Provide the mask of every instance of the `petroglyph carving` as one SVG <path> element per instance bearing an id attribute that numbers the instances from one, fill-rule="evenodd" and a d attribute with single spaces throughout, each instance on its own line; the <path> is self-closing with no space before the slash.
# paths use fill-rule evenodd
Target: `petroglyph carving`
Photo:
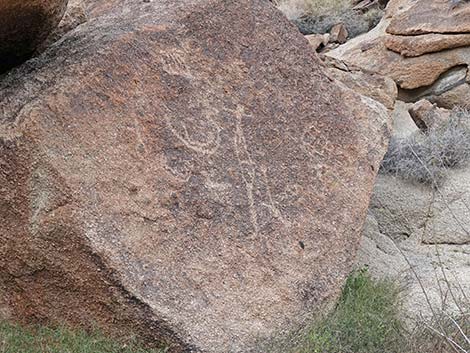
<path id="1" fill-rule="evenodd" d="M 261 166 L 257 166 L 253 160 L 249 151 L 249 147 L 243 129 L 243 117 L 251 117 L 244 112 L 243 108 L 239 106 L 234 113 L 236 120 L 236 124 L 234 140 L 235 153 L 239 164 L 243 182 L 246 190 L 249 207 L 250 217 L 255 236 L 259 233 L 260 227 L 259 215 L 261 211 L 260 208 L 265 207 L 273 217 L 284 223 L 286 223 L 280 211 L 276 206 L 269 186 L 269 182 L 267 174 L 267 168 Z M 259 202 L 255 201 L 259 198 Z M 254 194 L 257 190 L 257 195 Z"/>
<path id="2" fill-rule="evenodd" d="M 162 53 L 163 61 L 163 69 L 170 74 L 184 76 L 189 78 L 193 77 L 189 70 L 185 60 L 185 52 L 180 49 L 173 49 L 173 51 Z"/>
<path id="3" fill-rule="evenodd" d="M 251 221 L 254 230 L 254 234 L 257 235 L 259 231 L 258 218 L 255 205 L 253 190 L 256 177 L 256 167 L 251 157 L 249 152 L 242 125 L 243 116 L 245 115 L 244 109 L 240 105 L 234 113 L 236 118 L 236 126 L 234 144 L 236 156 L 239 163 L 242 178 L 246 189 L 249 206 Z"/>
<path id="4" fill-rule="evenodd" d="M 211 155 L 216 152 L 220 145 L 220 135 L 221 127 L 215 122 L 214 112 L 209 111 L 199 118 L 191 118 L 191 124 L 186 123 L 184 120 L 165 116 L 165 118 L 168 127 L 171 131 L 188 149 L 204 155 Z"/>
<path id="5" fill-rule="evenodd" d="M 279 219 L 282 223 L 286 223 L 286 221 L 277 207 L 273 199 L 272 193 L 269 184 L 269 180 L 267 174 L 267 168 L 263 166 L 261 170 L 265 184 L 268 201 L 267 203 L 263 203 L 264 206 L 268 208 L 275 218 Z"/>

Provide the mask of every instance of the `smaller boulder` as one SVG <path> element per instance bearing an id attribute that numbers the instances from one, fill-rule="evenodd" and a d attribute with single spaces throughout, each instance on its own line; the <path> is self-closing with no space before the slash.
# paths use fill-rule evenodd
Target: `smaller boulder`
<path id="1" fill-rule="evenodd" d="M 69 0 L 67 7 L 62 19 L 58 25 L 50 34 L 39 46 L 36 51 L 39 53 L 45 50 L 53 43 L 57 41 L 67 33 L 71 31 L 83 23 L 87 22 L 88 18 L 85 3 L 81 0 Z"/>
<path id="2" fill-rule="evenodd" d="M 345 24 L 341 23 L 338 23 L 331 28 L 330 33 L 330 41 L 342 44 L 346 42 L 348 38 L 349 34 Z"/>
<path id="3" fill-rule="evenodd" d="M 399 139 L 406 138 L 420 131 L 413 119 L 410 115 L 409 110 L 413 104 L 397 100 L 394 107 L 392 114 L 393 127 L 392 132 L 392 138 Z"/>
<path id="4" fill-rule="evenodd" d="M 429 129 L 439 125 L 446 121 L 450 116 L 450 111 L 446 109 L 439 108 L 424 98 L 411 106 L 409 110 L 410 115 L 413 119 L 415 123 L 421 130 L 425 131 Z"/>
<path id="5" fill-rule="evenodd" d="M 328 34 L 312 34 L 310 35 L 306 35 L 305 37 L 309 42 L 309 43 L 315 51 L 316 51 L 324 47 L 328 44 L 330 35 Z"/>
<path id="6" fill-rule="evenodd" d="M 416 57 L 424 54 L 438 52 L 449 49 L 470 46 L 470 33 L 458 34 L 447 34 L 432 33 L 414 36 L 395 35 L 385 36 L 385 44 L 388 49 L 401 54 L 405 57 Z"/>
<path id="7" fill-rule="evenodd" d="M 9 0 L 0 2 L 0 73 L 5 71 L 13 66 L 17 65 L 28 58 L 56 27 L 59 23 L 65 11 L 68 0 Z"/>

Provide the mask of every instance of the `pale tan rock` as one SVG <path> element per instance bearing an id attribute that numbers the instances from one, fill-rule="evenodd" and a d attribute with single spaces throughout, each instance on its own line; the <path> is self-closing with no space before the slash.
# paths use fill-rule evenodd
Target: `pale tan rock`
<path id="1" fill-rule="evenodd" d="M 329 67 L 328 71 L 332 77 L 344 83 L 347 87 L 360 94 L 371 98 L 381 103 L 389 110 L 393 110 L 395 105 L 395 101 L 397 97 L 397 88 L 392 79 L 375 74 L 371 72 L 365 72 L 356 67 L 344 65 L 342 63 L 330 58 L 326 57 L 326 62 Z"/>
<path id="2" fill-rule="evenodd" d="M 400 54 L 406 57 L 413 57 L 454 48 L 470 46 L 470 34 L 422 34 L 424 35 L 410 36 L 402 36 L 394 35 L 385 37 L 385 44 L 387 48 Z"/>
<path id="3" fill-rule="evenodd" d="M 437 126 L 443 123 L 448 120 L 451 114 L 450 110 L 439 108 L 426 99 L 422 99 L 411 106 L 409 110 L 410 115 L 413 119 L 416 124 L 421 130 L 425 131 L 429 129 Z"/>
<path id="4" fill-rule="evenodd" d="M 424 316 L 428 317 L 432 312 L 423 293 L 422 285 L 435 310 L 442 307 L 442 288 L 446 293 L 450 286 L 459 302 L 470 289 L 470 267 L 467 260 L 470 255 L 470 246 L 468 235 L 461 229 L 468 226 L 468 211 L 464 204 L 468 199 L 465 195 L 468 190 L 468 171 L 455 171 L 442 191 L 448 201 L 449 208 L 445 206 L 442 199 L 430 189 L 389 176 L 379 175 L 371 203 L 370 213 L 364 231 L 364 240 L 358 254 L 358 266 L 367 265 L 371 273 L 376 277 L 398 279 L 405 286 L 404 307 L 406 315 L 414 319 Z M 445 307 L 452 312 L 458 312 L 458 304 L 449 297 Z M 459 224 L 455 217 L 462 217 Z M 443 270 L 448 280 L 443 279 Z M 412 271 L 408 262 L 414 267 Z"/>
<path id="5" fill-rule="evenodd" d="M 378 222 L 373 214 L 369 212 L 363 231 L 363 236 L 356 260 L 356 264 L 358 268 L 362 268 L 367 267 L 370 274 L 376 278 L 392 280 L 399 278 L 409 269 L 405 259 L 401 255 L 397 247 L 391 238 L 381 233 Z"/>
<path id="6" fill-rule="evenodd" d="M 417 240 L 422 244 L 433 245 L 439 244 L 458 245 L 470 245 L 470 211 L 468 207 L 470 203 L 470 187 L 469 168 L 462 169 L 449 169 L 447 177 L 438 191 L 430 187 L 402 180 L 401 178 L 388 175 L 379 175 L 371 202 L 371 210 L 379 224 L 382 233 L 393 239 L 400 241 L 410 238 Z"/>
<path id="7" fill-rule="evenodd" d="M 409 109 L 411 108 L 412 104 L 403 102 L 398 99 L 395 104 L 394 109 L 392 115 L 393 126 L 392 133 L 392 137 L 399 138 L 405 138 L 409 136 L 419 132 L 419 128 L 418 127 L 412 118 L 409 113 Z"/>
<path id="8" fill-rule="evenodd" d="M 330 35 L 328 34 L 313 34 L 309 35 L 306 35 L 305 38 L 307 39 L 314 50 L 317 50 L 327 45 L 328 44 Z"/>
<path id="9" fill-rule="evenodd" d="M 263 0 L 163 0 L 148 2 L 126 0 L 105 2 L 85 25 L 78 26 L 38 57 L 1 78 L 0 89 L 0 287 L 8 296 L 13 319 L 80 326 L 94 325 L 117 334 L 137 334 L 151 341 L 171 343 L 173 351 L 222 353 L 277 352 L 263 348 L 273 340 L 277 341 L 306 324 L 326 304 L 336 299 L 352 266 L 376 173 L 386 148 L 389 132 L 389 116 L 385 107 L 331 79 L 305 39 L 279 11 Z"/>
<path id="10" fill-rule="evenodd" d="M 0 2 L 0 73 L 26 60 L 34 51 L 47 37 L 50 33 L 59 23 L 64 13 L 67 4 L 67 0 L 4 0 Z"/>
<path id="11" fill-rule="evenodd" d="M 394 242 L 390 237 L 383 233 L 383 229 L 388 230 L 381 220 L 383 215 L 396 211 L 394 220 L 397 224 L 408 222 L 409 218 L 401 209 L 371 208 L 363 233 L 364 234 L 358 254 L 356 268 L 367 268 L 374 278 L 398 281 L 403 288 L 402 297 L 402 312 L 413 328 L 417 320 L 429 319 L 433 315 L 432 310 L 437 311 L 444 307 L 447 313 L 451 315 L 459 315 L 461 303 L 466 302 L 465 296 L 470 290 L 470 268 L 468 264 L 468 258 L 470 254 L 470 245 L 457 245 L 449 244 L 431 245 L 423 243 L 419 234 Z M 451 290 L 457 302 L 449 295 L 444 295 Z M 429 308 L 428 301 L 432 304 L 433 309 Z M 411 197 L 408 202 L 415 202 Z M 389 197 L 385 193 L 383 197 Z"/>
<path id="12" fill-rule="evenodd" d="M 339 43 L 341 44 L 346 42 L 348 38 L 349 34 L 347 29 L 345 25 L 342 23 L 338 23 L 332 27 L 329 34 L 330 34 L 330 41 L 333 42 Z"/>

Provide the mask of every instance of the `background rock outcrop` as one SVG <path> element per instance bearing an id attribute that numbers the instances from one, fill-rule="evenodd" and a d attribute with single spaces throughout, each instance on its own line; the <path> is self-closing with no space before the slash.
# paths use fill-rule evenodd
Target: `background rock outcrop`
<path id="1" fill-rule="evenodd" d="M 405 179 L 400 173 L 388 173 L 383 170 L 377 178 L 357 260 L 358 268 L 366 266 L 375 277 L 398 280 L 403 286 L 404 315 L 414 321 L 432 317 L 434 313 L 461 314 L 461 306 L 468 302 L 467 294 L 470 290 L 470 264 L 468 260 L 470 255 L 470 169 L 467 162 L 458 167 L 446 168 L 444 180 L 437 185 L 427 185 L 414 180 Z M 411 148 L 413 139 L 416 135 L 437 134 L 431 129 L 441 129 L 451 123 L 457 113 L 447 111 L 423 100 L 411 105 L 398 101 L 394 110 L 393 143 L 404 152 L 401 158 L 405 158 L 407 149 Z M 447 138 L 437 139 L 435 152 L 447 148 L 456 151 L 459 145 L 468 144 L 468 133 L 461 135 L 465 130 L 459 130 Z M 409 169 L 422 167 L 426 163 L 422 160 L 409 160 Z M 462 124 L 469 124 L 468 114 L 460 111 Z M 432 154 L 425 158 L 439 160 L 439 155 Z M 426 169 L 424 173 L 432 173 L 430 169 Z"/>
<path id="2" fill-rule="evenodd" d="M 138 2 L 129 0 L 103 3 L 92 11 L 92 19 L 72 30 L 33 61 L 7 73 L 0 82 L 0 292 L 5 294 L 9 316 L 16 319 L 87 326 L 95 323 L 106 330 L 136 333 L 151 340 L 167 342 L 176 351 L 231 352 L 265 352 L 272 339 L 279 339 L 297 329 L 327 302 L 336 296 L 352 266 L 378 165 L 384 154 L 388 137 L 388 112 L 381 103 L 359 95 L 328 77 L 307 41 L 266 1 L 199 0 Z"/>
<path id="3" fill-rule="evenodd" d="M 469 220 L 470 216 L 468 209 L 469 202 L 468 195 L 469 188 L 467 184 L 469 170 L 454 172 L 440 194 L 424 186 L 416 185 L 393 176 L 379 175 L 372 200 L 357 261 L 359 267 L 366 266 L 375 277 L 399 280 L 404 287 L 403 298 L 405 316 L 413 320 L 432 317 L 434 310 L 439 313 L 442 309 L 446 312 L 460 313 L 459 305 L 467 302 L 466 296 L 470 289 L 470 266 L 468 262 L 470 254 Z"/>
<path id="4" fill-rule="evenodd" d="M 425 98 L 445 108 L 452 108 L 456 106 L 467 106 L 470 95 L 469 75 L 470 55 L 470 2 L 461 2 L 457 7 L 445 0 L 420 0 L 416 1 L 406 0 L 391 0 L 388 5 L 385 15 L 377 27 L 365 34 L 350 41 L 325 55 L 392 78 L 400 88 L 399 99 L 410 102 Z"/>
<path id="5" fill-rule="evenodd" d="M 65 11 L 68 0 L 5 0 L 0 3 L 0 73 L 25 60 L 47 37 L 50 33 L 59 23 Z"/>

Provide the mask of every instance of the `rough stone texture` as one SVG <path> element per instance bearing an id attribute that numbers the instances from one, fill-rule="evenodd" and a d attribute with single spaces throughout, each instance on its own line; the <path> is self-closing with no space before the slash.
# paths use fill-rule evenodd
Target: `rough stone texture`
<path id="1" fill-rule="evenodd" d="M 333 42 L 341 43 L 341 44 L 346 42 L 349 35 L 348 31 L 344 23 L 338 23 L 332 27 L 329 34 L 330 34 L 330 41 Z"/>
<path id="2" fill-rule="evenodd" d="M 366 72 L 356 67 L 346 65 L 333 59 L 326 57 L 325 60 L 328 67 L 328 71 L 331 76 L 343 83 L 349 88 L 358 93 L 364 96 L 369 97 L 380 103 L 389 110 L 393 110 L 397 96 L 397 88 L 395 83 L 389 78 L 378 75 L 370 72 Z"/>
<path id="3" fill-rule="evenodd" d="M 448 312 L 460 312 L 449 291 L 449 287 L 460 304 L 464 302 L 464 295 L 470 291 L 470 238 L 466 235 L 448 210 L 443 209 L 443 203 L 430 189 L 389 176 L 379 175 L 372 200 L 357 260 L 358 267 L 366 265 L 374 276 L 398 279 L 407 287 L 403 295 L 406 313 L 413 319 L 431 316 L 431 310 L 428 306 L 421 287 L 416 278 L 418 276 L 434 309 L 439 310 L 443 307 Z M 450 208 L 469 230 L 469 213 L 463 202 L 468 204 L 469 176 L 467 171 L 455 171 L 446 184 L 443 193 L 448 199 Z M 413 265 L 413 272 L 404 257 Z"/>
<path id="4" fill-rule="evenodd" d="M 400 90 L 399 95 L 400 99 L 407 102 L 415 102 L 424 98 L 429 100 L 433 100 L 433 98 L 443 96 L 444 98 L 446 93 L 465 84 L 467 79 L 467 74 L 468 68 L 464 65 L 460 66 L 457 66 L 447 71 L 438 78 L 432 85 L 410 90 Z"/>
<path id="5" fill-rule="evenodd" d="M 448 110 L 440 108 L 428 101 L 424 99 L 417 102 L 410 107 L 409 112 L 415 123 L 421 130 L 425 131 L 429 129 L 438 126 L 450 118 L 451 112 Z"/>
<path id="6" fill-rule="evenodd" d="M 447 0 L 415 0 L 412 5 L 394 16 L 387 30 L 388 33 L 399 35 L 417 35 L 427 33 L 470 33 L 470 3 L 466 2 L 461 2 L 460 6 L 452 6 L 451 2 Z M 408 4 L 410 0 L 407 0 L 403 3 Z"/>
<path id="7" fill-rule="evenodd" d="M 330 79 L 304 37 L 267 1 L 246 0 L 120 1 L 103 3 L 92 11 L 90 20 L 71 31 L 39 57 L 6 74 L 0 84 L 0 291 L 7 293 L 9 310 L 14 318 L 85 326 L 93 323 L 116 332 L 137 333 L 151 340 L 163 340 L 171 344 L 174 351 L 233 352 L 265 352 L 264 344 L 295 329 L 337 295 L 354 259 L 374 179 L 388 139 L 388 113 L 380 103 L 359 95 Z"/>
<path id="8" fill-rule="evenodd" d="M 381 232 L 377 220 L 371 211 L 369 212 L 364 227 L 361 242 L 356 261 L 357 267 L 367 267 L 372 275 L 377 278 L 384 278 L 393 279 L 402 276 L 408 268 L 406 261 L 401 255 L 399 250 L 391 238 Z"/>
<path id="9" fill-rule="evenodd" d="M 38 47 L 37 52 L 42 52 L 53 43 L 58 40 L 68 32 L 74 29 L 83 23 L 87 22 L 87 16 L 85 4 L 83 0 L 69 0 L 67 7 L 62 19 L 56 28 L 52 32 L 44 42 Z"/>
<path id="10" fill-rule="evenodd" d="M 40 43 L 45 40 L 51 31 L 57 26 L 63 15 L 67 4 L 67 0 L 3 0 L 0 5 L 0 73 L 13 66 L 25 60 L 29 55 L 33 53 Z"/>
<path id="11" fill-rule="evenodd" d="M 403 240 L 413 235 L 417 234 L 421 235 L 426 224 L 430 206 L 433 202 L 433 192 L 431 188 L 426 186 L 404 181 L 401 178 L 387 175 L 379 175 L 376 181 L 370 207 L 379 224 L 381 232 L 394 240 Z"/>
<path id="12" fill-rule="evenodd" d="M 392 113 L 393 127 L 392 132 L 392 136 L 398 138 L 404 138 L 409 136 L 420 131 L 418 127 L 410 115 L 409 110 L 412 106 L 412 104 L 403 102 L 397 99 Z"/>
<path id="13" fill-rule="evenodd" d="M 435 196 L 431 211 L 432 212 L 427 224 L 427 230 L 423 235 L 423 242 L 430 244 L 470 244 L 470 170 L 450 170 L 447 181 Z"/>
<path id="14" fill-rule="evenodd" d="M 305 37 L 314 50 L 317 50 L 325 46 L 329 43 L 329 39 L 330 35 L 328 34 L 313 34 L 309 35 L 306 35 Z"/>
<path id="15" fill-rule="evenodd" d="M 426 35 L 410 36 L 385 36 L 385 44 L 387 48 L 400 54 L 406 57 L 413 57 L 422 55 L 428 53 L 437 52 L 448 49 L 470 46 L 470 34 L 424 34 Z"/>
<path id="16" fill-rule="evenodd" d="M 384 32 L 390 20 L 385 17 L 379 25 L 365 35 L 354 38 L 343 45 L 325 54 L 334 58 L 362 68 L 371 71 L 390 77 L 396 82 L 398 86 L 404 89 L 414 89 L 432 85 L 439 77 L 455 67 L 462 65 L 468 65 L 470 62 L 470 48 L 464 47 L 424 55 L 416 57 L 404 57 L 394 51 L 388 50 L 385 44 L 385 39 L 388 35 Z"/>
<path id="17" fill-rule="evenodd" d="M 407 182 L 395 177 L 379 176 L 371 203 L 371 208 L 383 210 L 375 215 L 379 222 L 382 232 L 393 239 L 400 239 L 412 236 L 420 238 L 423 243 L 430 244 L 470 244 L 470 188 L 469 169 L 455 170 L 450 169 L 444 185 L 437 191 L 429 187 Z"/>
<path id="18" fill-rule="evenodd" d="M 392 0 L 387 8 L 386 14 L 377 27 L 368 33 L 353 39 L 341 46 L 325 54 L 348 64 L 392 78 L 400 88 L 400 98 L 409 101 L 414 101 L 425 98 L 437 103 L 441 106 L 448 108 L 454 106 L 464 106 L 468 104 L 468 95 L 464 94 L 463 99 L 458 99 L 458 95 L 466 90 L 465 77 L 470 61 L 469 33 L 464 32 L 444 35 L 438 34 L 415 35 L 411 32 L 403 31 L 391 31 L 390 27 L 399 25 L 398 19 L 402 19 L 404 28 L 407 26 L 403 16 L 416 16 L 416 22 L 420 23 L 421 16 L 415 10 L 419 5 L 423 13 L 426 13 L 427 19 L 422 24 L 427 26 L 439 28 L 443 16 L 450 21 L 459 21 L 470 26 L 469 17 L 461 21 L 458 16 L 454 18 L 455 13 L 470 10 L 470 3 L 464 3 L 456 9 L 442 12 L 435 11 L 427 12 L 426 7 L 436 9 L 444 3 L 440 0 L 434 0 L 425 2 L 408 0 Z M 456 89 L 459 94 L 447 93 Z M 396 32 L 401 35 L 393 35 L 388 32 Z M 400 34 L 407 34 L 406 37 Z"/>
<path id="19" fill-rule="evenodd" d="M 447 109 L 451 109 L 457 107 L 469 108 L 470 96 L 470 85 L 467 83 L 463 83 L 439 95 L 429 95 L 428 99 L 439 106 Z"/>

